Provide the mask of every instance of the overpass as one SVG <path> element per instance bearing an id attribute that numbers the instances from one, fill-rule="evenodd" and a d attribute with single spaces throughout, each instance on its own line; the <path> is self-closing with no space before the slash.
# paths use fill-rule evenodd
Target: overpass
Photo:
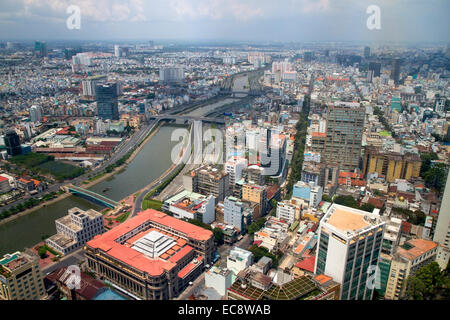
<path id="1" fill-rule="evenodd" d="M 72 185 L 71 185 L 67 187 L 67 188 L 69 192 L 75 195 L 77 195 L 87 199 L 91 201 L 113 209 L 119 205 L 119 203 L 106 197 L 86 189 Z"/>
<path id="2" fill-rule="evenodd" d="M 173 115 L 150 115 L 149 117 L 150 119 L 161 120 L 165 120 L 186 121 L 191 122 L 195 121 L 199 121 L 215 123 L 221 124 L 225 124 L 225 119 L 210 117 L 199 117 L 193 116 Z"/>

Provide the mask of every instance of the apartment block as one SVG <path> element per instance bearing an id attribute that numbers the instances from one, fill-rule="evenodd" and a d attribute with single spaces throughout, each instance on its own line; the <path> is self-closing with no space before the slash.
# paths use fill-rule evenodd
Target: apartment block
<path id="1" fill-rule="evenodd" d="M 6 254 L 0 261 L 0 300 L 40 300 L 46 297 L 46 293 L 41 272 L 39 265 L 39 257 L 19 251 L 12 254 Z"/>
<path id="2" fill-rule="evenodd" d="M 385 295 L 385 299 L 396 300 L 404 296 L 406 289 L 406 281 L 408 277 L 415 274 L 418 269 L 435 260 L 437 252 L 438 246 L 435 242 L 423 239 L 413 239 L 406 242 L 398 248 L 392 260 L 391 265 L 390 272 Z"/>

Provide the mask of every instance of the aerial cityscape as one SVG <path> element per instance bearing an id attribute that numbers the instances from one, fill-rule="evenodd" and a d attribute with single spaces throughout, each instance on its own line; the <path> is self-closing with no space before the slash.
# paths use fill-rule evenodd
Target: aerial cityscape
<path id="1" fill-rule="evenodd" d="M 404 0 L 407 6 L 385 0 L 355 0 L 237 1 L 44 0 L 40 1 L 5 1 L 0 4 L 0 214 L 0 300 L 203 300 L 228 301 L 228 314 L 235 314 L 229 301 L 326 300 L 450 300 L 450 174 L 450 23 L 448 17 L 450 3 L 444 0 Z M 187 304 L 178 313 L 212 316 L 213 309 L 195 310 Z M 267 315 L 268 308 L 252 310 Z"/>

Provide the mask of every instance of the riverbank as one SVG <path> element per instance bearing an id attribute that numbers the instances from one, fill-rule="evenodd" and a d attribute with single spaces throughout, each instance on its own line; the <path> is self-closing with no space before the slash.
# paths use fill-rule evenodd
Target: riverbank
<path id="1" fill-rule="evenodd" d="M 46 206 L 60 201 L 70 196 L 72 194 L 68 193 L 64 193 L 51 200 L 42 203 L 36 206 L 16 214 L 0 221 L 0 225 L 10 222 L 18 218 L 29 214 Z"/>
<path id="2" fill-rule="evenodd" d="M 133 152 L 130 156 L 122 165 L 115 168 L 111 172 L 103 174 L 102 176 L 86 184 L 82 184 L 83 189 L 87 189 L 107 179 L 112 177 L 116 174 L 122 171 L 138 154 L 142 149 L 151 139 L 160 129 L 163 125 L 163 123 L 160 123 L 148 136 Z"/>
<path id="3" fill-rule="evenodd" d="M 121 166 L 117 167 L 110 173 L 106 173 L 100 177 L 92 181 L 87 184 L 82 184 L 82 187 L 86 189 L 91 187 L 107 179 L 112 177 L 118 173 L 126 167 L 137 155 L 142 149 L 151 139 L 159 130 L 163 125 L 161 122 L 142 142 L 133 152 L 130 156 Z M 34 207 L 27 209 L 26 210 L 13 215 L 5 219 L 0 220 L 0 226 L 7 223 L 26 215 L 34 212 L 48 205 L 50 205 L 60 201 L 72 195 L 69 193 L 64 193 L 51 200 L 42 203 Z"/>

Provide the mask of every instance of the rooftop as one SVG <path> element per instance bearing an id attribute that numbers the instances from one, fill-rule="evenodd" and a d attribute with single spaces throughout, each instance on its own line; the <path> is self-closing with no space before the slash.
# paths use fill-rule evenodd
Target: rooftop
<path id="1" fill-rule="evenodd" d="M 95 236 L 87 245 L 92 248 L 96 248 L 117 259 L 141 271 L 146 272 L 153 276 L 161 275 L 166 270 L 171 270 L 181 258 L 192 251 L 192 247 L 186 246 L 186 240 L 158 228 L 158 225 L 169 227 L 189 237 L 199 241 L 205 241 L 212 237 L 212 232 L 183 221 L 177 219 L 158 211 L 150 209 L 138 213 L 138 215 L 103 234 Z M 143 225 L 148 225 L 148 228 L 128 239 L 122 240 L 120 244 L 117 240 L 121 237 Z M 153 254 L 156 248 L 156 255 Z M 152 223 L 154 227 L 149 224 Z"/>
<path id="2" fill-rule="evenodd" d="M 364 231 L 364 229 L 369 229 L 373 226 L 381 224 L 382 222 L 381 218 L 378 216 L 365 211 L 344 206 L 336 204 L 332 204 L 328 210 L 322 221 L 328 225 L 344 233 L 347 232 L 357 232 Z"/>
<path id="3" fill-rule="evenodd" d="M 399 255 L 409 260 L 413 260 L 417 258 L 431 250 L 437 247 L 437 243 L 428 240 L 422 239 L 414 239 L 407 241 L 404 246 L 398 247 L 397 252 Z"/>

